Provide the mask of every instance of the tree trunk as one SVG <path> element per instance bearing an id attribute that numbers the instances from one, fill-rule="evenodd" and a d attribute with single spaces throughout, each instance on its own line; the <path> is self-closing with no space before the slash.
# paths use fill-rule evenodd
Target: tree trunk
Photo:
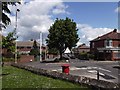
<path id="1" fill-rule="evenodd" d="M 63 51 L 59 50 L 60 56 L 60 60 L 62 60 L 62 52 Z"/>

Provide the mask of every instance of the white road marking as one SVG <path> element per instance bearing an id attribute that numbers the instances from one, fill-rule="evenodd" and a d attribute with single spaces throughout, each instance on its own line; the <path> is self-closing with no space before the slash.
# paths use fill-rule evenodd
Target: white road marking
<path id="1" fill-rule="evenodd" d="M 58 71 L 56 70 L 51 70 L 54 71 Z"/>
<path id="2" fill-rule="evenodd" d="M 97 68 L 100 70 L 107 71 L 107 72 L 111 72 L 112 71 L 105 69 L 101 68 Z"/>
<path id="3" fill-rule="evenodd" d="M 97 73 L 97 71 L 95 70 L 90 70 L 87 72 L 93 73 Z"/>
<path id="4" fill-rule="evenodd" d="M 111 72 L 111 71 L 103 68 L 97 67 L 87 67 L 87 69 L 94 69 L 101 70 L 109 72 Z"/>
<path id="5" fill-rule="evenodd" d="M 97 74 L 97 71 L 95 70 L 89 70 L 88 72 Z M 100 72 L 99 71 L 99 75 L 105 76 L 104 75 L 106 74 L 104 74 Z"/>

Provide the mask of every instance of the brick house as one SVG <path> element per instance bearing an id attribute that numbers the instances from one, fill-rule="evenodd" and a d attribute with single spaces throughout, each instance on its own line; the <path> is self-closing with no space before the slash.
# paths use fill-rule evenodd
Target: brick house
<path id="1" fill-rule="evenodd" d="M 31 50 L 33 46 L 34 41 L 17 41 L 17 51 L 21 54 L 26 54 L 30 53 Z M 38 46 L 39 46 L 38 42 L 37 45 Z"/>
<path id="2" fill-rule="evenodd" d="M 33 47 L 33 45 L 34 41 L 17 41 L 17 51 L 21 54 L 29 54 L 30 52 Z M 44 45 L 42 45 L 41 50 L 42 48 L 42 52 L 47 52 L 46 51 L 46 46 Z M 37 44 L 38 48 L 40 48 L 40 44 L 38 42 Z M 45 55 L 44 56 L 43 54 L 42 59 L 45 59 Z M 44 53 L 45 54 L 47 53 Z"/>
<path id="3" fill-rule="evenodd" d="M 79 53 L 84 52 L 88 53 L 89 51 L 90 53 L 90 47 L 88 46 L 85 45 L 87 44 L 81 44 L 83 45 L 79 45 L 78 48 L 77 48 Z"/>
<path id="4" fill-rule="evenodd" d="M 90 47 L 85 44 L 83 44 L 79 45 L 76 49 L 75 47 L 72 51 L 74 54 L 76 58 L 82 59 L 84 58 L 80 55 L 83 53 L 87 55 L 90 51 Z M 87 59 L 87 56 L 86 57 Z"/>
<path id="5" fill-rule="evenodd" d="M 90 41 L 90 52 L 95 55 L 95 59 L 106 60 L 120 60 L 120 33 L 117 32 L 117 29 L 114 29 L 114 30 L 108 33 L 94 39 L 95 40 Z"/>
<path id="6" fill-rule="evenodd" d="M 87 44 L 82 44 L 80 45 L 76 48 L 73 49 L 73 52 L 76 53 L 86 52 L 86 53 L 90 52 L 90 47 L 88 46 L 85 45 Z"/>

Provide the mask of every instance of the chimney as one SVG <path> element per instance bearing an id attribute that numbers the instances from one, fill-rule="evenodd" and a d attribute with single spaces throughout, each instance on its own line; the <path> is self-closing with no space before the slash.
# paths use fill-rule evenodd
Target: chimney
<path id="1" fill-rule="evenodd" d="M 117 29 L 114 29 L 113 32 L 117 32 Z"/>

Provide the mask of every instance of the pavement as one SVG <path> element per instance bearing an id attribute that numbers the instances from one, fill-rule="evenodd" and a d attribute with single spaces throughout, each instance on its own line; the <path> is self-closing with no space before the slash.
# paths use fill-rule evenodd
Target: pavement
<path id="1" fill-rule="evenodd" d="M 70 74 L 78 76 L 83 76 L 97 79 L 97 71 L 99 71 L 99 79 L 102 80 L 111 82 L 120 83 L 120 79 L 119 81 L 120 75 L 120 69 L 118 68 L 113 68 L 116 66 L 120 66 L 120 62 L 118 61 L 90 61 L 75 59 L 71 59 L 69 63 L 50 63 L 50 60 L 48 64 L 47 62 L 42 63 L 38 61 L 34 62 L 24 63 L 22 64 L 30 66 L 37 68 L 41 68 L 46 70 L 55 71 L 62 72 L 62 67 L 60 67 L 64 64 L 69 64 L 70 66 Z"/>

